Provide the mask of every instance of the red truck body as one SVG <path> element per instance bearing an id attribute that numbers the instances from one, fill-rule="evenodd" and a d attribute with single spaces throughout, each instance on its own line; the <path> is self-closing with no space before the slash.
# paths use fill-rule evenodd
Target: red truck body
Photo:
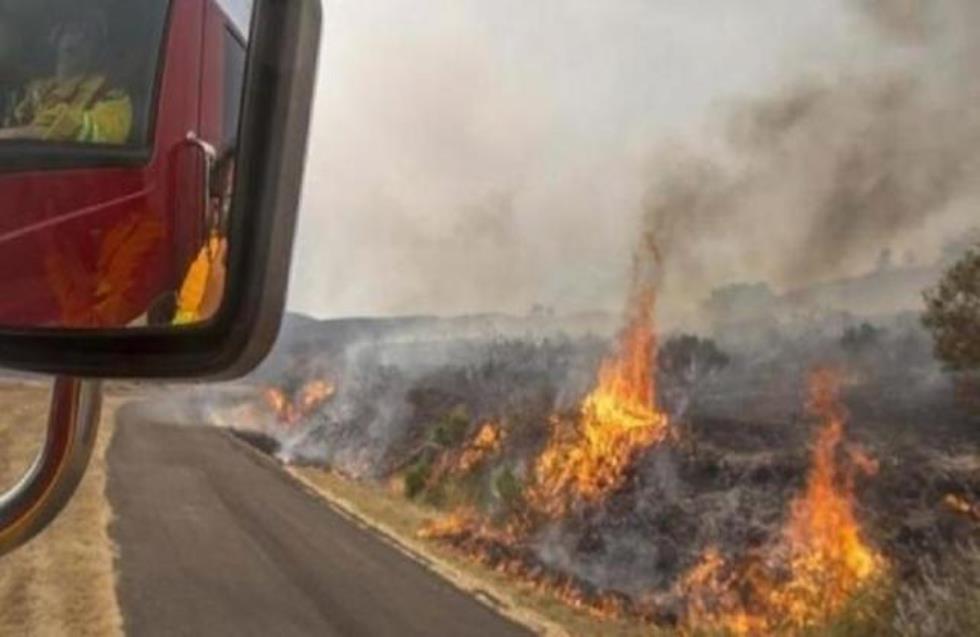
<path id="1" fill-rule="evenodd" d="M 187 268 L 204 241 L 206 205 L 203 189 L 204 157 L 186 139 L 190 132 L 223 151 L 234 144 L 241 80 L 233 77 L 243 71 L 245 51 L 243 25 L 248 22 L 213 0 L 172 0 L 167 9 L 168 28 L 163 29 L 154 90 L 141 97 L 147 101 L 146 139 L 141 160 L 134 162 L 82 162 L 78 165 L 0 173 L 0 271 L 4 274 L 7 295 L 0 298 L 0 327 L 120 327 L 143 321 L 153 305 L 173 301 Z"/>

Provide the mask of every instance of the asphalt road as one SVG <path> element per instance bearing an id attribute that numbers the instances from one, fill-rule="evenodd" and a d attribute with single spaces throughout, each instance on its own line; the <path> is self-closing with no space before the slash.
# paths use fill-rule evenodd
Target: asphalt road
<path id="1" fill-rule="evenodd" d="M 131 404 L 120 409 L 118 425 L 108 455 L 108 494 L 115 518 L 110 531 L 118 547 L 118 594 L 127 635 L 242 635 L 393 636 L 510 636 L 530 634 L 432 573 L 368 531 L 360 529 L 320 500 L 297 486 L 287 475 L 247 452 L 220 430 L 202 427 L 184 427 L 145 421 Z"/>

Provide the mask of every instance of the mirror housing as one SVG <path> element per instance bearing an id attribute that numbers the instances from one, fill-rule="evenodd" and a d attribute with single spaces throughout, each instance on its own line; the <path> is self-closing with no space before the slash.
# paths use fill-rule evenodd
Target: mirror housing
<path id="1" fill-rule="evenodd" d="M 254 0 L 236 164 L 237 175 L 229 223 L 228 282 L 220 310 L 209 322 L 180 327 L 149 327 L 137 329 L 0 329 L 0 367 L 64 376 L 110 378 L 220 379 L 236 377 L 248 372 L 263 359 L 276 339 L 284 308 L 306 149 L 319 46 L 321 11 L 319 0 Z"/>

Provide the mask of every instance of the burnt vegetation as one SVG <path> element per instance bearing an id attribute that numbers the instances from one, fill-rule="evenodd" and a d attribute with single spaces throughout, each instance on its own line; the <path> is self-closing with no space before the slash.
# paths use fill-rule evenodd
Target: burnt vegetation
<path id="1" fill-rule="evenodd" d="M 753 560 L 771 561 L 779 551 L 793 503 L 811 482 L 813 444 L 822 424 L 807 408 L 806 375 L 824 363 L 841 370 L 840 395 L 844 434 L 828 453 L 834 464 L 833 480 L 847 495 L 862 540 L 880 556 L 883 577 L 877 586 L 854 595 L 851 604 L 866 604 L 854 618 L 838 607 L 825 622 L 855 622 L 864 629 L 921 634 L 910 627 L 931 603 L 962 607 L 956 596 L 977 577 L 968 565 L 958 564 L 958 582 L 937 582 L 939 566 L 980 539 L 976 503 L 980 503 L 980 414 L 957 396 L 956 383 L 934 358 L 932 337 L 914 313 L 865 319 L 840 313 L 818 313 L 786 320 L 716 326 L 711 338 L 681 333 L 668 336 L 655 350 L 652 380 L 673 432 L 666 442 L 640 446 L 598 498 L 573 498 L 559 510 L 540 506 L 541 459 L 563 427 L 575 427 L 583 401 L 595 388 L 597 372 L 616 341 L 588 333 L 514 334 L 505 330 L 456 336 L 438 327 L 401 338 L 395 326 L 382 337 L 354 338 L 324 354 L 338 393 L 293 429 L 271 428 L 260 442 L 289 461 L 320 465 L 355 479 L 398 486 L 404 497 L 447 515 L 419 532 L 487 566 L 548 589 L 566 603 L 602 617 L 612 616 L 665 625 L 691 626 L 697 616 L 724 624 L 735 605 L 725 582 L 743 577 Z M 716 553 L 720 561 L 695 594 L 690 579 Z M 307 335 L 327 336 L 333 327 L 325 322 Z M 780 575 L 768 574 L 770 587 L 780 587 Z M 760 597 L 760 591 L 742 589 L 748 600 Z"/>

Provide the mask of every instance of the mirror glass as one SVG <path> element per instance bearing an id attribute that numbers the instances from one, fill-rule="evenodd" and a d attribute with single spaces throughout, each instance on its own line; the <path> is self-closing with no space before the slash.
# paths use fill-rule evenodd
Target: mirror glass
<path id="1" fill-rule="evenodd" d="M 235 178 L 235 163 L 252 0 L 0 0 L 0 327 L 105 328 L 188 325 L 209 320 L 220 307 L 226 280 L 227 229 Z"/>

